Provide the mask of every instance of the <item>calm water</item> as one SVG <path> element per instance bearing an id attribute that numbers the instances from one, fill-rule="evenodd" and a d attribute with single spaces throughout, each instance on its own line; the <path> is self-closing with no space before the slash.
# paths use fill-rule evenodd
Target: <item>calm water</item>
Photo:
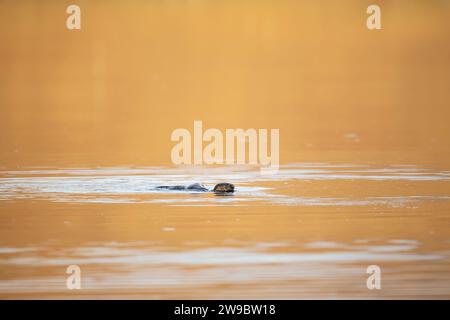
<path id="1" fill-rule="evenodd" d="M 0 202 L 4 210 L 0 220 L 2 233 L 0 252 L 0 292 L 2 297 L 69 297 L 190 298 L 357 298 L 365 297 L 402 298 L 424 297 L 435 298 L 450 298 L 450 241 L 444 236 L 448 233 L 450 200 L 450 171 L 441 171 L 414 165 L 379 167 L 364 165 L 313 163 L 296 163 L 282 166 L 277 175 L 261 175 L 258 169 L 249 167 L 227 168 L 110 168 L 32 169 L 0 172 Z M 199 181 L 209 185 L 222 181 L 234 182 L 238 188 L 234 196 L 217 196 L 209 193 L 166 191 L 153 190 L 157 185 L 187 183 Z M 82 290 L 73 293 L 65 288 L 65 269 L 72 264 L 82 267 Z M 374 263 L 382 269 L 382 290 L 374 292 L 366 288 L 366 268 Z"/>
<path id="2" fill-rule="evenodd" d="M 382 30 L 369 31 L 366 26 L 368 1 L 279 0 L 113 1 L 77 1 L 81 9 L 81 30 L 69 31 L 65 25 L 67 2 L 49 0 L 2 0 L 0 14 L 0 298 L 415 298 L 450 298 L 450 7 L 447 1 L 394 0 L 381 2 Z M 169 139 L 174 129 L 185 128 L 192 132 L 194 120 L 202 120 L 205 129 L 280 129 L 280 171 L 274 176 L 263 176 L 256 167 L 220 167 L 174 168 L 170 156 L 174 142 Z M 224 181 L 235 183 L 237 190 L 233 196 L 216 196 L 210 193 L 163 192 L 154 186 L 200 182 L 210 187 Z M 67 290 L 65 268 L 74 263 L 82 269 L 82 290 Z M 367 266 L 378 265 L 382 272 L 381 290 L 367 290 Z"/>

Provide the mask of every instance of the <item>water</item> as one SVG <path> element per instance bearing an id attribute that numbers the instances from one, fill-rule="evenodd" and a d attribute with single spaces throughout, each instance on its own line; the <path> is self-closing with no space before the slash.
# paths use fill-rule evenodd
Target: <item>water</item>
<path id="1" fill-rule="evenodd" d="M 1 218 L 2 242 L 0 249 L 0 268 L 2 272 L 0 291 L 2 297 L 70 297 L 74 294 L 65 288 L 65 270 L 70 264 L 82 267 L 82 289 L 75 297 L 192 298 L 357 298 L 365 297 L 402 298 L 430 297 L 441 298 L 450 296 L 450 242 L 442 235 L 448 232 L 447 211 L 450 207 L 449 172 L 413 165 L 378 166 L 317 163 L 295 163 L 282 166 L 277 175 L 261 175 L 258 168 L 244 167 L 190 168 L 151 167 L 143 168 L 37 169 L 1 171 L 0 176 L 0 202 L 5 211 Z M 212 193 L 154 190 L 160 184 L 188 184 L 197 180 L 211 186 L 224 180 L 236 184 L 236 193 L 231 196 L 217 196 Z M 366 267 L 374 264 L 382 267 L 383 289 L 377 292 L 367 290 Z M 430 183 L 441 188 L 427 189 Z"/>
<path id="2" fill-rule="evenodd" d="M 81 1 L 81 30 L 66 30 L 67 2 L 47 0 L 3 0 L 0 12 L 0 298 L 450 298 L 450 90 L 450 7 L 446 1 L 384 1 L 381 6 L 382 29 L 370 31 L 366 26 L 368 4 L 361 0 L 335 1 L 304 0 L 176 1 Z M 182 127 L 192 132 L 195 120 L 202 121 L 204 129 L 280 129 L 280 169 L 277 175 L 261 175 L 258 167 L 173 167 L 171 133 Z M 210 187 L 219 182 L 232 182 L 237 186 L 234 196 L 154 190 L 157 185 L 188 184 L 197 181 Z M 82 269 L 82 290 L 68 290 L 66 268 L 73 263 Z M 367 290 L 367 267 L 371 265 L 378 265 L 382 271 L 381 290 Z"/>

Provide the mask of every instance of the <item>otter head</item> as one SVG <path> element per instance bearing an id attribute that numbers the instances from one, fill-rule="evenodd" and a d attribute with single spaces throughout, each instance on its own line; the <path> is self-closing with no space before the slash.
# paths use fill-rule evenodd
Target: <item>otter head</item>
<path id="1" fill-rule="evenodd" d="M 233 193 L 234 191 L 234 185 L 230 183 L 219 183 L 214 187 L 213 191 L 218 194 Z"/>

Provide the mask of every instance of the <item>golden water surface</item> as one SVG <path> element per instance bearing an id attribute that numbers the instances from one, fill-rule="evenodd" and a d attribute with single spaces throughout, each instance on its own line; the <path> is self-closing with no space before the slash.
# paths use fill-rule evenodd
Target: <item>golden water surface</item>
<path id="1" fill-rule="evenodd" d="M 76 1 L 81 9 L 81 30 L 66 29 L 68 1 L 0 0 L 0 298 L 231 298 L 450 298 L 450 3 L 446 1 L 377 1 L 381 8 L 382 30 L 367 30 L 367 8 L 374 1 L 356 0 L 339 1 L 245 0 Z M 274 175 L 261 175 L 257 166 L 219 166 L 175 167 L 171 160 L 171 132 L 178 127 L 192 131 L 194 119 L 203 121 L 204 128 L 280 128 L 280 171 Z M 164 192 L 155 190 L 158 185 L 186 184 L 197 181 L 209 186 L 226 181 L 236 184 L 235 196 L 222 197 L 209 193 Z M 81 267 L 81 290 L 69 290 L 66 286 L 68 265 Z M 381 268 L 381 290 L 369 290 L 366 284 L 370 264 Z"/>

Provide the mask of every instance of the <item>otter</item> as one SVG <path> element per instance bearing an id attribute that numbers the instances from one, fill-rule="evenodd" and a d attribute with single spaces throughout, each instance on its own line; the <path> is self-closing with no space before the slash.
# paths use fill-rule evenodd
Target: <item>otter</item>
<path id="1" fill-rule="evenodd" d="M 178 185 L 172 186 L 157 186 L 156 189 L 170 190 L 183 191 L 209 192 L 211 191 L 217 194 L 231 194 L 233 193 L 235 188 L 233 184 L 229 183 L 220 183 L 216 184 L 212 190 L 198 183 L 194 183 L 187 186 Z"/>

